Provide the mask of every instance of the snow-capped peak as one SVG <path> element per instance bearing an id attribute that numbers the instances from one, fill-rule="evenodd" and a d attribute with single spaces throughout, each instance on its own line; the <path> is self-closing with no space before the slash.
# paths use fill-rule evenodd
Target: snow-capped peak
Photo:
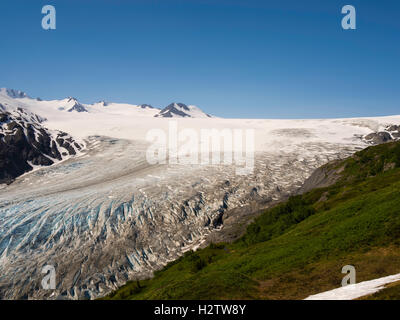
<path id="1" fill-rule="evenodd" d="M 4 88 L 0 88 L 0 94 L 6 95 L 7 96 L 11 98 L 29 98 L 29 96 L 24 92 L 19 90 Z"/>
<path id="2" fill-rule="evenodd" d="M 98 102 L 98 104 L 104 107 L 108 106 L 108 102 L 107 102 L 103 100 L 102 100 Z"/>
<path id="3" fill-rule="evenodd" d="M 85 117 L 84 114 L 96 115 L 96 117 L 100 117 L 101 113 L 105 117 L 115 117 L 119 116 L 124 117 L 137 117 L 184 118 L 208 118 L 212 117 L 196 106 L 192 105 L 187 105 L 183 103 L 173 102 L 163 109 L 156 108 L 149 104 L 145 103 L 136 105 L 134 104 L 107 102 L 103 100 L 96 103 L 89 104 L 80 102 L 77 98 L 71 96 L 60 100 L 50 100 L 34 99 L 30 97 L 23 91 L 3 88 L 0 91 L 0 110 L 13 110 L 19 107 L 29 110 L 50 120 L 55 119 L 58 121 L 63 118 L 67 123 L 72 117 L 74 120 L 78 113 Z"/>
<path id="4" fill-rule="evenodd" d="M 72 97 L 68 97 L 66 103 L 59 107 L 59 110 L 66 110 L 69 112 L 75 111 L 76 112 L 88 112 L 87 110 L 76 98 Z"/>
<path id="5" fill-rule="evenodd" d="M 186 105 L 182 103 L 175 103 L 175 102 L 170 104 L 158 113 L 155 117 L 167 117 L 165 118 L 179 117 L 203 118 L 211 117 L 211 116 L 205 113 L 199 108 L 197 106 L 191 105 Z"/>

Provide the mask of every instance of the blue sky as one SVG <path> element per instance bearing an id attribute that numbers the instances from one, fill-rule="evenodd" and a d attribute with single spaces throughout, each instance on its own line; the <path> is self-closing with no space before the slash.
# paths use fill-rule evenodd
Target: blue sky
<path id="1" fill-rule="evenodd" d="M 137 104 L 145 102 L 161 108 L 174 101 L 197 105 L 208 113 L 223 117 L 246 118 L 307 118 L 368 116 L 400 114 L 400 1 L 380 0 L 339 1 L 333 0 L 283 0 L 277 1 L 235 0 L 142 0 L 135 1 L 111 0 L 76 1 L 2 0 L 0 14 L 0 86 L 20 89 L 35 97 L 47 99 L 73 96 L 86 103 L 102 100 Z M 57 15 L 57 30 L 44 31 L 41 27 L 41 7 L 47 4 L 55 5 Z M 357 30 L 342 30 L 341 25 L 341 7 L 347 4 L 353 4 L 357 11 Z"/>

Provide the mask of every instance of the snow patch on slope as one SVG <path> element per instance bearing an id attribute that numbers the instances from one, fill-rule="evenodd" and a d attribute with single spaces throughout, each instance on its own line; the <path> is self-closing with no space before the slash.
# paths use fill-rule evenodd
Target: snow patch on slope
<path id="1" fill-rule="evenodd" d="M 389 284 L 400 280 L 400 274 L 399 274 L 389 276 L 372 280 L 349 285 L 321 293 L 307 297 L 305 300 L 351 300 L 359 298 L 365 296 L 373 294 L 385 288 L 385 286 Z"/>

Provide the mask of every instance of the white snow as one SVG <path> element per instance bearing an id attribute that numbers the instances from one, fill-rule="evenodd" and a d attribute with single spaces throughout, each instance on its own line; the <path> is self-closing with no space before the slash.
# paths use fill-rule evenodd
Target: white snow
<path id="1" fill-rule="evenodd" d="M 328 291 L 307 297 L 305 300 L 351 300 L 359 298 L 364 296 L 373 294 L 385 288 L 385 286 L 389 284 L 400 280 L 400 274 L 397 274 L 389 276 L 372 280 L 349 285 Z"/>
<path id="2" fill-rule="evenodd" d="M 139 140 L 143 141 L 150 129 L 161 129 L 167 132 L 169 121 L 177 121 L 179 130 L 187 128 L 196 130 L 205 129 L 254 129 L 256 138 L 255 145 L 256 151 L 273 151 L 292 150 L 291 146 L 304 142 L 320 142 L 348 144 L 354 139 L 355 135 L 365 135 L 383 128 L 388 124 L 400 124 L 400 116 L 364 118 L 332 119 L 289 120 L 205 118 L 201 116 L 202 111 L 193 106 L 189 106 L 193 112 L 193 118 L 170 118 L 154 117 L 160 110 L 155 108 L 142 108 L 136 105 L 117 103 L 108 103 L 82 104 L 88 112 L 67 112 L 68 108 L 72 107 L 75 100 L 68 98 L 61 100 L 41 101 L 27 97 L 21 98 L 10 98 L 4 89 L 0 93 L 0 103 L 7 109 L 24 108 L 47 119 L 45 126 L 50 129 L 59 130 L 69 133 L 76 139 L 81 139 L 94 135 L 107 136 L 120 139 Z"/>
<path id="3" fill-rule="evenodd" d="M 210 117 L 201 110 L 201 109 L 196 106 L 192 105 L 190 105 L 186 106 L 190 109 L 190 111 L 186 111 L 186 113 L 190 114 L 191 117 L 196 118 L 206 118 Z"/>

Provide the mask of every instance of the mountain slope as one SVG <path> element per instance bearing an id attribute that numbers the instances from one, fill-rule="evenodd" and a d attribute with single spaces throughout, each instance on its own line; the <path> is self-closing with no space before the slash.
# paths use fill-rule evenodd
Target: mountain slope
<path id="1" fill-rule="evenodd" d="M 81 103 L 77 101 L 77 99 L 70 97 L 72 98 L 68 98 L 66 105 L 59 108 L 62 110 L 66 109 L 69 112 L 74 112 L 72 111 L 81 112 L 88 112 L 88 111 Z"/>
<path id="2" fill-rule="evenodd" d="M 25 93 L 21 91 L 12 89 L 2 88 L 0 90 L 0 102 L 7 111 L 14 110 L 18 108 L 22 108 L 31 112 L 39 115 L 49 120 L 58 119 L 62 118 L 66 121 L 70 121 L 78 116 L 84 117 L 84 114 L 89 114 L 94 115 L 103 114 L 104 116 L 115 115 L 125 116 L 152 117 L 160 111 L 160 110 L 147 104 L 136 105 L 101 101 L 93 104 L 86 104 L 73 97 L 69 97 L 64 99 L 52 100 L 33 99 Z"/>
<path id="3" fill-rule="evenodd" d="M 385 288 L 371 295 L 368 295 L 361 298 L 361 300 L 400 300 L 400 281 L 397 282 L 386 285 L 385 284 Z"/>
<path id="4" fill-rule="evenodd" d="M 341 268 L 345 265 L 350 264 L 356 267 L 358 282 L 395 274 L 400 271 L 400 169 L 400 141 L 368 148 L 343 161 L 330 163 L 324 166 L 325 170 L 339 176 L 327 186 L 291 198 L 286 202 L 266 211 L 249 226 L 245 235 L 234 243 L 213 244 L 204 249 L 188 253 L 183 257 L 171 263 L 162 270 L 155 273 L 154 278 L 137 283 L 132 281 L 106 298 L 111 299 L 266 299 L 302 299 L 313 294 L 339 287 L 342 279 Z"/>
<path id="5" fill-rule="evenodd" d="M 76 154 L 82 149 L 83 145 L 73 140 L 73 138 L 66 133 L 59 131 L 49 130 L 43 126 L 44 119 L 39 116 L 19 108 L 11 112 L 4 111 L 0 111 L 0 183 L 10 183 L 18 176 L 33 169 L 34 166 L 49 166 L 68 157 Z"/>

